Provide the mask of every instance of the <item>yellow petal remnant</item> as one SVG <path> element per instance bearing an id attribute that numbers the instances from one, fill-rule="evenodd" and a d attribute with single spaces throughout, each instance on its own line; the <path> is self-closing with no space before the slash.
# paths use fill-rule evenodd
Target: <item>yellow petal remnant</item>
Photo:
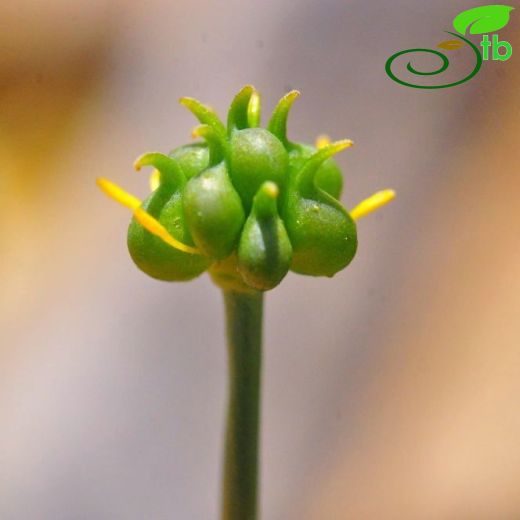
<path id="1" fill-rule="evenodd" d="M 137 208 L 141 205 L 141 201 L 136 197 L 127 192 L 114 183 L 104 178 L 98 178 L 96 181 L 97 184 L 106 195 L 120 204 L 133 210 Z"/>
<path id="2" fill-rule="evenodd" d="M 316 137 L 315 144 L 316 149 L 321 149 L 330 144 L 331 140 L 329 136 L 325 134 L 321 134 Z"/>
<path id="3" fill-rule="evenodd" d="M 146 230 L 160 238 L 166 243 L 172 247 L 181 251 L 191 254 L 201 254 L 198 249 L 184 244 L 173 237 L 161 223 L 139 206 L 142 204 L 138 198 L 125 191 L 114 183 L 104 178 L 98 178 L 96 182 L 103 192 L 112 199 L 126 207 L 130 208 L 133 212 L 135 218 Z"/>
<path id="4" fill-rule="evenodd" d="M 385 205 L 395 198 L 396 195 L 394 190 L 387 189 L 375 193 L 360 203 L 354 208 L 349 212 L 351 216 L 355 221 L 375 211 L 381 207 Z"/>
<path id="5" fill-rule="evenodd" d="M 459 40 L 447 40 L 442 42 L 441 42 L 436 46 L 439 48 L 450 51 L 451 50 L 455 50 L 460 48 L 466 44 L 463 41 Z"/>
<path id="6" fill-rule="evenodd" d="M 151 174 L 149 179 L 149 183 L 150 189 L 152 192 L 156 190 L 159 187 L 160 183 L 160 173 L 158 170 L 154 170 Z"/>
<path id="7" fill-rule="evenodd" d="M 189 254 L 202 254 L 197 248 L 186 245 L 174 238 L 161 223 L 140 207 L 134 210 L 134 216 L 139 223 L 148 231 L 156 236 L 172 247 Z"/>

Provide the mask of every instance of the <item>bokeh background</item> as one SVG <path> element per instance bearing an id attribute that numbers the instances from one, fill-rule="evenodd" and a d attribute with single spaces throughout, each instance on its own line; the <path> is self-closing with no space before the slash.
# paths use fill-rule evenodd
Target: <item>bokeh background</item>
<path id="1" fill-rule="evenodd" d="M 257 0 L 192 0 L 125 2 L 121 0 L 9 0 L 0 4 L 0 459 L 0 519 L 5 520 L 209 520 L 218 518 L 220 466 L 226 386 L 223 310 L 219 294 L 206 276 L 190 284 L 159 284 L 133 267 L 126 250 L 125 237 L 129 214 L 98 193 L 94 178 L 105 175 L 143 197 L 147 189 L 147 175 L 132 172 L 132 160 L 145 150 L 166 150 L 190 140 L 193 117 L 176 102 L 182 94 L 197 97 L 224 113 L 231 98 L 243 84 L 252 83 L 262 92 L 266 116 L 286 90 L 297 87 L 303 93 L 291 113 L 290 136 L 311 142 L 317 133 L 352 138 L 357 144 L 338 158 L 345 171 L 345 204 L 350 207 L 379 188 L 395 187 L 399 198 L 381 212 L 360 222 L 360 250 L 352 265 L 330 281 L 291 275 L 267 297 L 263 391 L 262 510 L 264 520 L 433 519 L 506 520 L 520 518 L 520 188 L 519 161 L 520 69 L 518 65 L 520 22 L 516 12 L 499 35 L 513 44 L 513 57 L 506 63 L 487 62 L 474 80 L 455 88 L 430 92 L 402 87 L 385 77 L 384 62 L 395 51 L 418 46 L 435 47 L 458 12 L 486 2 L 473 1 Z M 453 58 L 452 74 L 462 76 L 468 60 Z"/>

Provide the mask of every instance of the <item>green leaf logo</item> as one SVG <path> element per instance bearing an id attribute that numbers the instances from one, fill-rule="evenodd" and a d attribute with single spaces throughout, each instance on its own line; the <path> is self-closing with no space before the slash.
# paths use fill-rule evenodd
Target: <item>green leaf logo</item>
<path id="1" fill-rule="evenodd" d="M 465 35 L 469 27 L 469 34 L 481 34 L 494 32 L 506 26 L 510 18 L 510 12 L 514 7 L 503 5 L 489 5 L 487 6 L 482 6 L 470 9 L 462 12 L 455 17 L 453 21 L 453 25 L 456 31 L 463 35 Z"/>

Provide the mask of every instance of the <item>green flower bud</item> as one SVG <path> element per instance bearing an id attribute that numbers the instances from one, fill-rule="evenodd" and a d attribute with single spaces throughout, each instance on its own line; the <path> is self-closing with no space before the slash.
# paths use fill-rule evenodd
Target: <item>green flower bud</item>
<path id="1" fill-rule="evenodd" d="M 134 217 L 129 225 L 127 243 L 130 254 L 136 265 L 143 271 L 154 278 L 167 281 L 183 281 L 192 279 L 198 276 L 207 269 L 211 262 L 208 258 L 197 254 L 191 254 L 172 247 L 166 243 L 160 238 L 146 230 Z M 186 183 L 184 175 L 178 166 L 175 160 L 159 153 L 149 153 L 144 155 L 135 162 L 137 168 L 147 165 L 153 166 L 160 171 L 160 185 L 143 203 L 140 207 L 162 224 L 171 235 L 184 244 L 193 245 L 193 241 L 184 216 L 181 193 Z"/>
<path id="2" fill-rule="evenodd" d="M 341 141 L 327 146 L 313 154 L 296 174 L 291 177 L 284 208 L 283 216 L 293 249 L 292 270 L 301 274 L 330 277 L 348 265 L 355 255 L 357 247 L 356 225 L 348 213 L 338 201 L 316 185 L 315 178 L 320 165 L 330 156 L 351 145 L 350 141 Z"/>
<path id="3" fill-rule="evenodd" d="M 254 198 L 252 209 L 242 231 L 238 249 L 238 269 L 245 283 L 251 287 L 263 291 L 271 289 L 278 285 L 288 272 L 291 263 L 292 249 L 283 221 L 278 215 L 277 200 L 279 193 L 278 187 L 273 182 L 265 182 L 260 188 Z"/>

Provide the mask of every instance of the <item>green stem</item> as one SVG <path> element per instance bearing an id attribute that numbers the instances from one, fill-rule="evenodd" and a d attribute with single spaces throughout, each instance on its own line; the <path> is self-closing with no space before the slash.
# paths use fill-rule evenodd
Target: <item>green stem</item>
<path id="1" fill-rule="evenodd" d="M 229 365 L 229 396 L 224 465 L 222 513 L 222 520 L 255 520 L 257 516 L 258 447 L 260 415 L 260 381 L 263 299 L 263 292 L 248 293 L 229 290 L 223 290 L 226 313 Z"/>

